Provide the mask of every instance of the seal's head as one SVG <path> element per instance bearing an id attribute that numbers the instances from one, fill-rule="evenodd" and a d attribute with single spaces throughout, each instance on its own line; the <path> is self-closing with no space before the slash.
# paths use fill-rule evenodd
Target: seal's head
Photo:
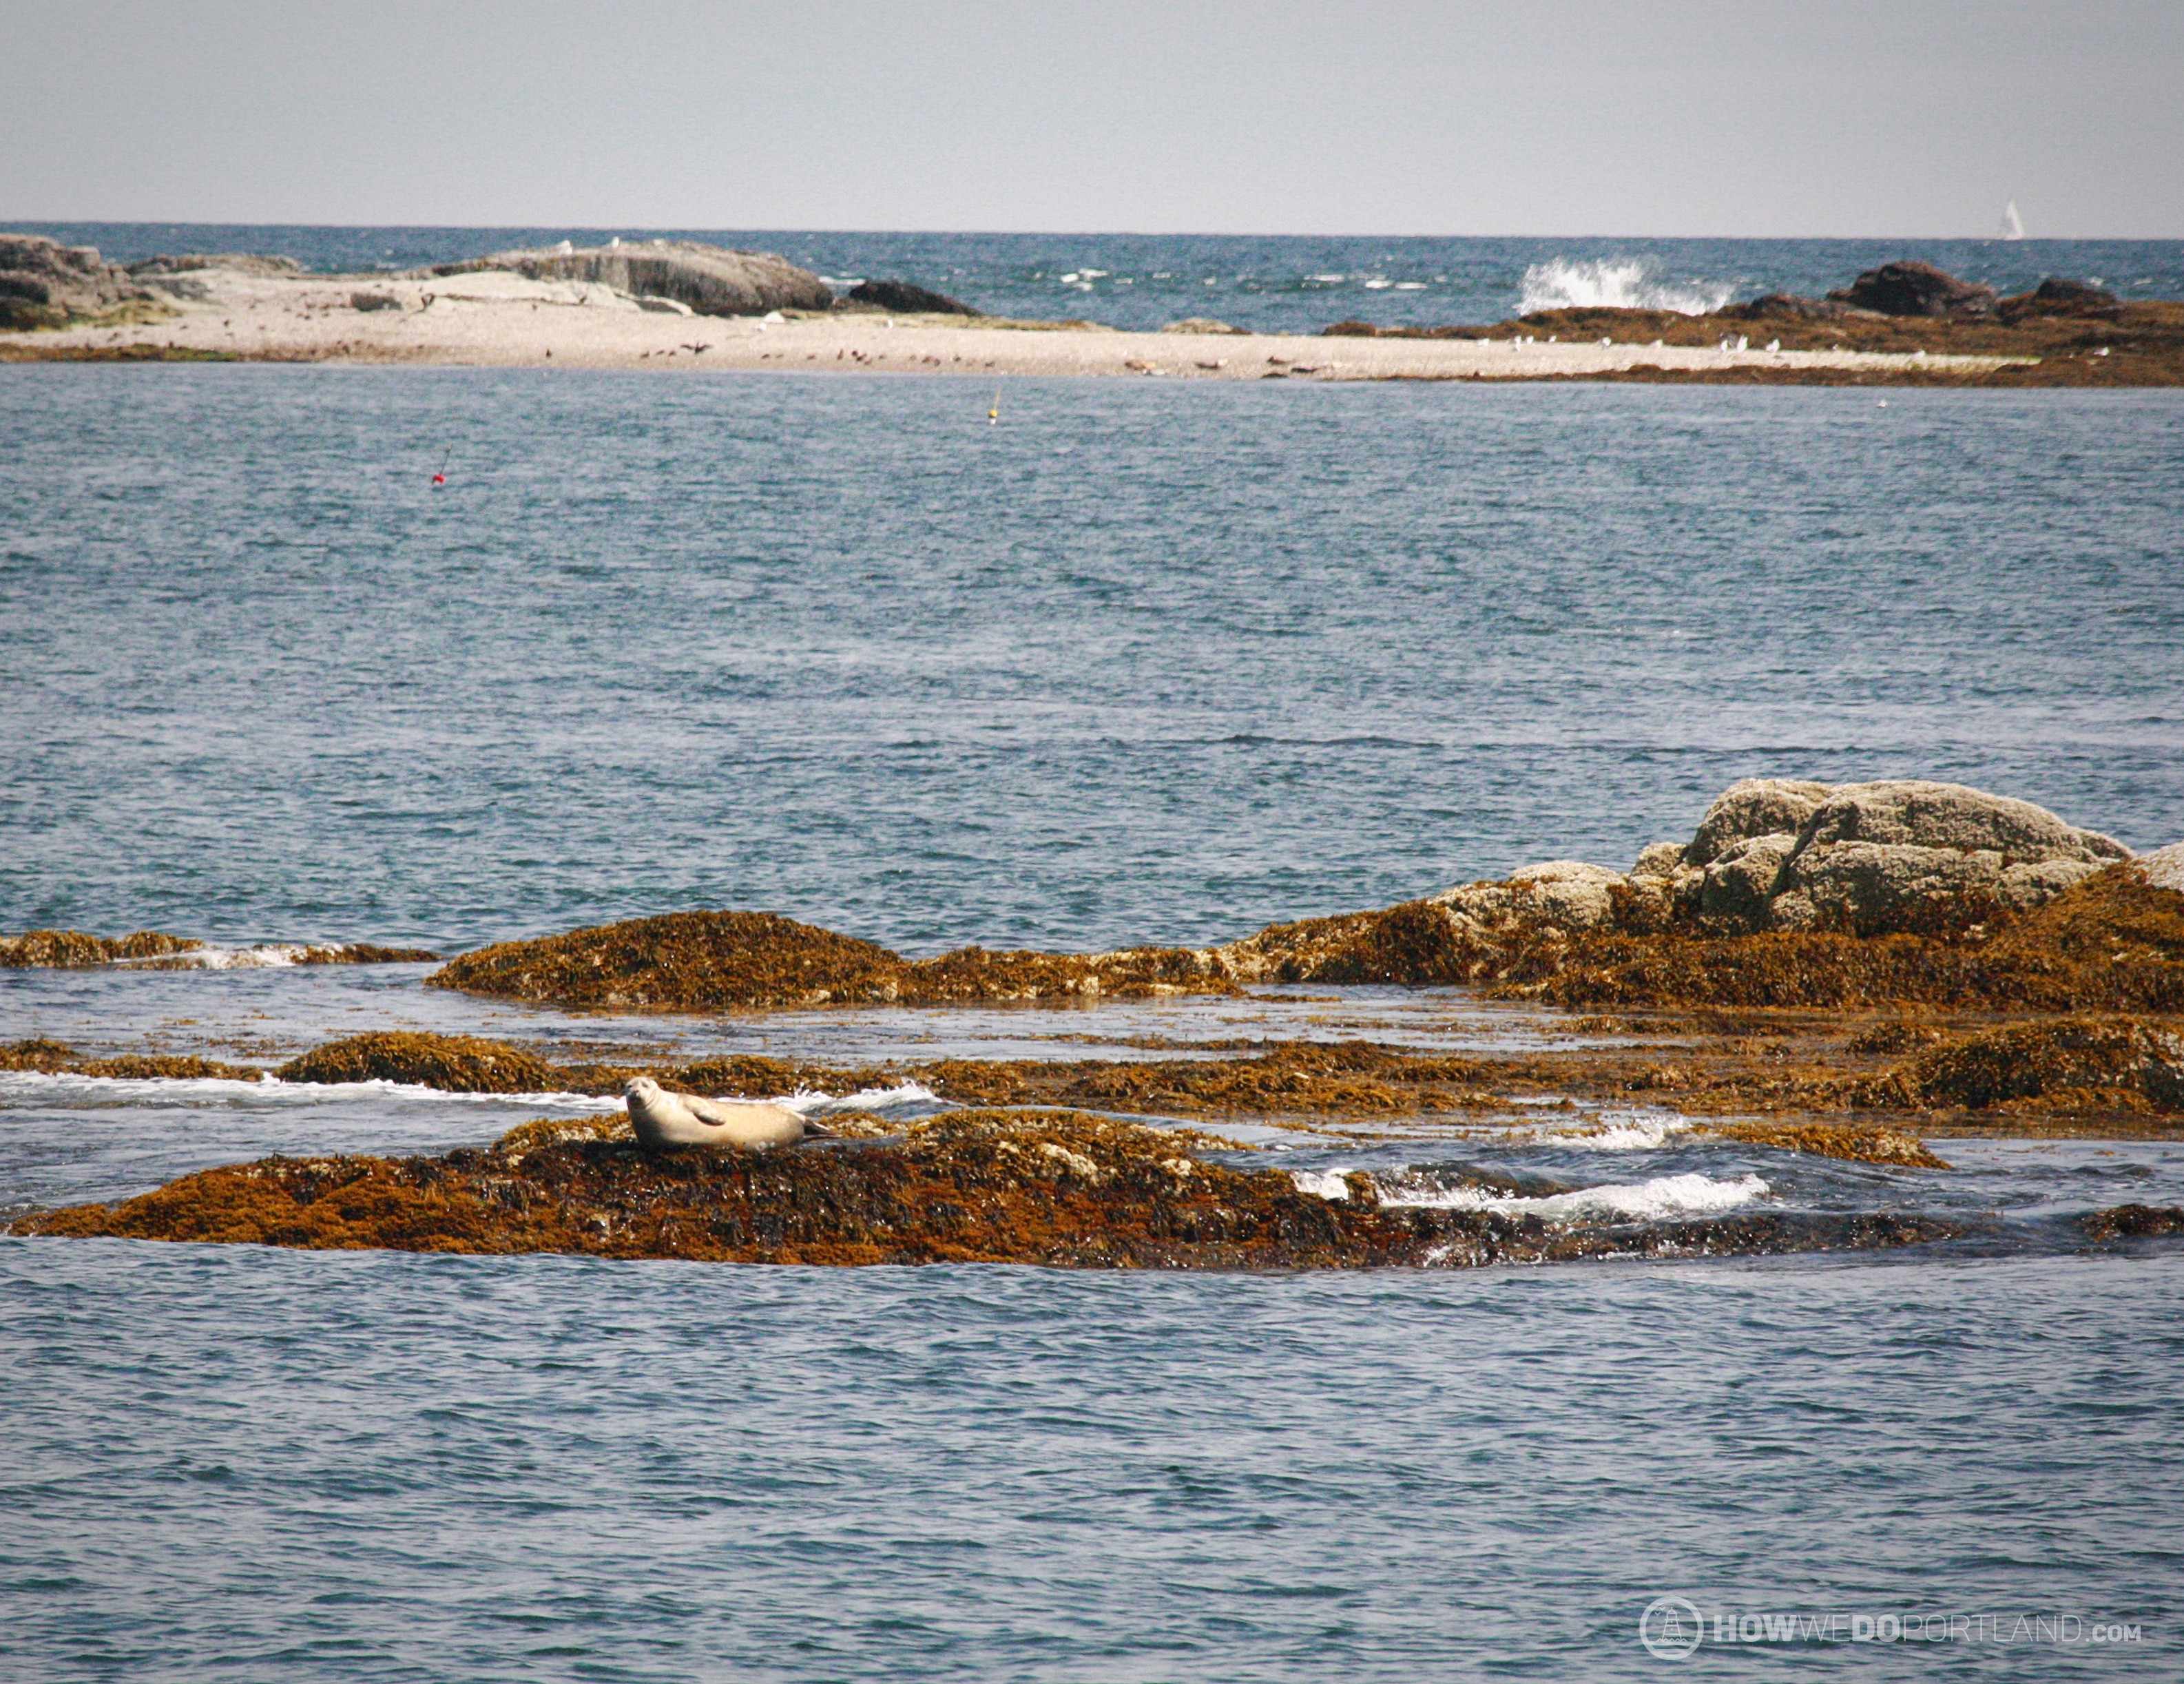
<path id="1" fill-rule="evenodd" d="M 655 1079 L 646 1074 L 629 1078 L 624 1084 L 623 1091 L 626 1097 L 649 1097 L 659 1095 L 662 1091 Z"/>

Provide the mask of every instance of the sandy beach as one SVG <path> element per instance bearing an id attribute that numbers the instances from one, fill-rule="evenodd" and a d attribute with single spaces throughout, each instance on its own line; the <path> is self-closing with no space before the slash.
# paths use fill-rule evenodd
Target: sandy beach
<path id="1" fill-rule="evenodd" d="M 202 297 L 175 299 L 172 314 L 148 321 L 0 336 L 0 349 L 15 359 L 142 354 L 352 364 L 958 374 L 981 377 L 1093 376 L 1201 379 L 1416 380 L 1596 377 L 1652 368 L 1675 378 L 1760 371 L 1792 378 L 1832 370 L 1878 375 L 1984 373 L 2025 359 L 1837 349 L 1771 349 L 1730 339 L 1707 348 L 1593 339 L 1577 343 L 1529 335 L 1476 339 L 1374 339 L 1242 333 L 1131 332 L 1090 326 L 857 312 L 708 317 L 596 284 L 484 271 L 436 278 L 270 276 L 208 268 L 189 276 Z"/>

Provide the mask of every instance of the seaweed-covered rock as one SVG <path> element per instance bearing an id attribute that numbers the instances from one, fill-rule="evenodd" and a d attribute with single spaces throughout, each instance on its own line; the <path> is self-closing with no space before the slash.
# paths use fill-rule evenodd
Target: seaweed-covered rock
<path id="1" fill-rule="evenodd" d="M 459 957 L 426 979 L 431 985 L 578 1006 L 698 1009 L 1053 1000 L 1235 991 L 1235 983 L 1207 954 L 1192 950 L 1149 948 L 1089 955 L 1055 955 L 967 949 L 911 962 L 875 944 L 766 913 L 710 912 L 666 915 L 492 946 Z"/>
<path id="2" fill-rule="evenodd" d="M 1864 1103 L 1930 1108 L 1951 1105 L 1972 1109 L 2012 1107 L 2184 1110 L 2184 1035 L 2142 1022 L 2074 1018 L 2003 1027 L 1932 1049 L 1858 1088 Z"/>
<path id="3" fill-rule="evenodd" d="M 829 310 L 835 300 L 822 279 L 774 254 L 733 250 L 696 243 L 656 240 L 637 245 L 616 242 L 607 247 L 511 251 L 432 270 L 437 276 L 488 270 L 508 270 L 535 279 L 575 280 L 604 284 L 636 297 L 671 298 L 699 315 L 722 316 L 761 315 L 777 309 Z"/>
<path id="4" fill-rule="evenodd" d="M 384 1080 L 427 1086 L 451 1092 L 534 1093 L 557 1090 L 555 1068 L 532 1055 L 504 1043 L 480 1038 L 406 1032 L 367 1034 L 320 1046 L 280 1067 L 274 1073 L 284 1081 L 326 1084 Z"/>
<path id="5" fill-rule="evenodd" d="M 1994 315 L 2000 300 L 1992 287 L 1961 280 L 1932 265 L 1915 260 L 1900 260 L 1861 273 L 1848 287 L 1829 293 L 1829 300 L 1892 316 L 1922 316 L 1978 319 Z"/>
<path id="6" fill-rule="evenodd" d="M 1302 1190 L 1290 1174 L 1215 1162 L 1194 1137 L 1078 1112 L 961 1112 L 909 1126 L 900 1137 L 749 1152 L 700 1147 L 647 1152 L 611 1122 L 526 1124 L 492 1147 L 424 1158 L 280 1158 L 198 1173 L 115 1207 L 85 1206 L 18 1219 L 15 1233 L 360 1249 L 484 1253 L 565 1252 L 607 1257 L 805 1264 L 973 1263 L 1179 1269 L 1340 1268 L 1391 1264 L 1455 1266 L 1604 1255 L 1713 1255 L 1924 1243 L 1961 1231 L 1946 1220 L 1897 1215 L 1840 1216 L 1773 1211 L 1644 1224 L 1552 1225 L 1531 1214 L 1384 1204 L 1369 1177 L 1349 1176 L 1339 1200 Z"/>
<path id="7" fill-rule="evenodd" d="M 120 939 L 103 938 L 78 931 L 41 929 L 13 937 L 0 937 L 0 968 L 66 967 L 94 966 L 126 960 L 142 960 L 201 951 L 203 942 L 155 931 L 140 931 Z"/>
<path id="8" fill-rule="evenodd" d="M 1185 335 L 1245 336 L 1250 331 L 1215 318 L 1193 316 L 1167 323 L 1160 331 L 1164 333 Z M 1337 334 L 1337 328 L 1329 328 L 1326 333 Z"/>
<path id="9" fill-rule="evenodd" d="M 126 1055 L 108 1057 L 89 1056 L 64 1043 L 46 1039 L 32 1039 L 0 1045 L 0 1071 L 74 1074 L 123 1079 L 258 1079 L 263 1073 L 259 1068 L 187 1055 Z"/>
<path id="10" fill-rule="evenodd" d="M 850 288 L 845 296 L 848 301 L 896 314 L 941 314 L 974 317 L 983 314 L 976 308 L 950 297 L 906 282 L 890 280 L 866 280 Z"/>

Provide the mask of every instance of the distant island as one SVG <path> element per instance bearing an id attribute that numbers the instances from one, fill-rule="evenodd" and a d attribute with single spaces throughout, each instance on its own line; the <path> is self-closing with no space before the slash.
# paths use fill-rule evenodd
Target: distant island
<path id="1" fill-rule="evenodd" d="M 1124 332 L 1081 321 L 1001 319 L 908 280 L 866 281 L 838 298 L 822 278 L 778 255 L 666 240 L 521 250 L 393 275 L 331 276 L 307 273 L 291 259 L 241 254 L 170 254 L 121 267 L 97 251 L 30 235 L 0 235 L 0 361 L 249 361 L 666 370 L 709 369 L 1321 381 L 1572 379 L 1689 382 L 2126 387 L 2184 385 L 2184 302 L 2122 302 L 2097 286 L 2060 276 L 2008 298 L 1919 262 L 1886 263 L 1819 299 L 1776 293 L 1702 315 L 1609 307 L 1551 309 L 1493 324 L 1398 328 L 1346 320 L 1314 334 L 1255 334 L 1206 317 L 1178 321 L 1158 332 Z"/>

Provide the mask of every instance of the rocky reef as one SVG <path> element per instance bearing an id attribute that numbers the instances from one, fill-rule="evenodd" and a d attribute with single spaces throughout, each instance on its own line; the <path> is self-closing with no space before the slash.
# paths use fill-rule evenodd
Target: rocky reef
<path id="1" fill-rule="evenodd" d="M 1346 1177 L 1335 1196 L 1303 1191 L 1290 1174 L 1217 1162 L 1202 1138 L 1079 1112 L 963 1111 L 910 1126 L 897 1136 L 757 1151 L 639 1149 L 617 1120 L 525 1124 L 488 1147 L 420 1158 L 278 1158 L 202 1172 L 114 1207 L 83 1206 L 20 1218 L 16 1234 L 473 1253 L 567 1252 L 613 1257 L 793 1264 L 1031 1263 L 1072 1268 L 1312 1269 L 1405 1265 L 1456 1267 L 1607 1256 L 1695 1257 L 1906 1246 L 1956 1237 L 1959 1225 L 1926 1215 L 1764 1212 L 1641 1224 L 1554 1224 L 1529 1213 L 1405 1204 L 1362 1173 Z"/>
<path id="2" fill-rule="evenodd" d="M 1735 784 L 1709 806 L 1690 843 L 1655 845 L 1626 873 L 1580 861 L 1552 861 L 1387 909 L 1298 921 L 1208 949 L 1139 948 L 1081 956 L 964 950 L 923 961 L 768 913 L 725 912 L 672 914 L 495 945 L 459 957 L 427 979 L 432 985 L 569 1006 L 712 1010 L 893 1003 L 908 1005 L 1232 993 L 1255 983 L 1479 984 L 1564 1006 L 1661 1004 L 1842 1007 L 1908 1001 L 2072 1012 L 2184 1011 L 2184 894 L 2164 884 L 2169 850 L 2137 863 L 2121 845 L 2025 801 L 1948 783 L 1913 779 L 1846 784 L 1756 778 Z"/>
<path id="3" fill-rule="evenodd" d="M 640 298 L 666 298 L 697 315 L 722 316 L 762 315 L 777 309 L 827 310 L 834 304 L 833 294 L 820 277 L 775 254 L 741 251 L 691 242 L 651 241 L 628 244 L 618 240 L 605 247 L 577 248 L 566 243 L 557 248 L 509 251 L 458 264 L 437 265 L 425 273 L 438 277 L 497 269 L 536 278 L 597 282 Z"/>
<path id="4" fill-rule="evenodd" d="M 1700 315 L 1601 305 L 1534 311 L 1499 324 L 1398 328 L 1348 320 L 1323 330 L 1334 337 L 1514 339 L 1525 337 L 1688 347 L 1744 344 L 1763 334 L 1770 349 L 1794 351 L 1847 351 L 2012 359 L 2008 365 L 1981 371 L 1821 370 L 1746 366 L 1708 375 L 1641 365 L 1610 378 L 1841 384 L 1875 381 L 2004 386 L 2184 384 L 2184 302 L 2153 300 L 2124 304 L 2104 289 L 2080 280 L 2051 276 L 2025 293 L 2007 297 L 1922 263 L 1903 261 L 1880 265 L 1821 299 L 1776 293 Z"/>

